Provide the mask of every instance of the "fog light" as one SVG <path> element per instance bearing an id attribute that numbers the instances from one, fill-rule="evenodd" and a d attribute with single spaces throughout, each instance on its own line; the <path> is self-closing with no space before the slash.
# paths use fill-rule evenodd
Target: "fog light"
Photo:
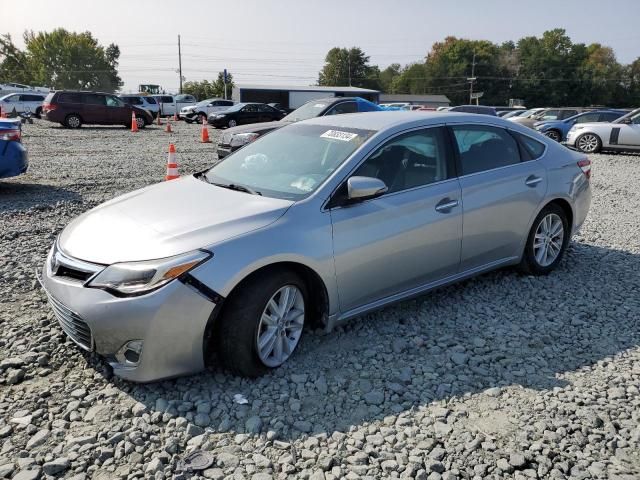
<path id="1" fill-rule="evenodd" d="M 115 356 L 119 363 L 124 364 L 130 366 L 135 366 L 139 363 L 142 352 L 143 346 L 143 340 L 133 340 L 128 342 L 117 352 Z"/>

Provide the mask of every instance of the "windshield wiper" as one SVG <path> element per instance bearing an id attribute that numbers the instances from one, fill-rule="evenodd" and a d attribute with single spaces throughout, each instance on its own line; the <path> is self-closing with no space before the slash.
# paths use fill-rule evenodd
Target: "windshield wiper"
<path id="1" fill-rule="evenodd" d="M 254 195 L 262 195 L 261 192 L 254 190 L 249 187 L 243 185 L 237 184 L 228 184 L 209 182 L 214 185 L 219 187 L 242 192 L 247 193 Z"/>

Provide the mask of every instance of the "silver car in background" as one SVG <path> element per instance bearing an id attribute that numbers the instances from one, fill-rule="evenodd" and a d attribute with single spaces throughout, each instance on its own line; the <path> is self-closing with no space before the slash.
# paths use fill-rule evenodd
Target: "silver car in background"
<path id="1" fill-rule="evenodd" d="M 597 153 L 603 150 L 612 151 L 640 151 L 640 109 L 637 109 L 609 123 L 602 122 L 592 123 L 583 123 L 574 125 L 569 131 L 567 135 L 566 145 L 585 153 Z"/>
<path id="2" fill-rule="evenodd" d="M 143 188 L 105 203 L 73 220 L 58 237 L 42 270 L 42 282 L 61 327 L 78 345 L 106 357 L 119 377 L 144 382 L 191 373 L 203 369 L 214 352 L 225 367 L 238 375 L 257 376 L 286 362 L 299 343 L 305 326 L 321 326 L 327 329 L 366 312 L 499 267 L 517 265 L 529 274 L 547 274 L 557 266 L 571 237 L 582 225 L 590 205 L 590 160 L 526 128 L 496 117 L 451 113 L 398 112 L 393 111 L 320 117 L 283 127 L 245 146 L 205 172 Z"/>

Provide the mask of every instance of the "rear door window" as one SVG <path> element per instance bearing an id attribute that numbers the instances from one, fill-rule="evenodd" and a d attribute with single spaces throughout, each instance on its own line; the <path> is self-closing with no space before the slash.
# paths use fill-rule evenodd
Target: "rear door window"
<path id="1" fill-rule="evenodd" d="M 74 93 L 68 92 L 66 93 L 61 93 L 58 99 L 58 102 L 63 103 L 83 103 L 83 95 L 80 93 Z"/>
<path id="2" fill-rule="evenodd" d="M 105 104 L 105 97 L 104 95 L 96 94 L 84 94 L 85 99 L 84 100 L 86 104 L 93 105 L 100 105 L 104 106 Z"/>
<path id="3" fill-rule="evenodd" d="M 518 145 L 513 137 L 503 128 L 480 125 L 452 126 L 452 128 L 459 154 L 461 170 L 461 175 L 466 175 L 517 164 L 521 161 Z"/>
<path id="4" fill-rule="evenodd" d="M 518 141 L 521 147 L 521 149 L 523 160 L 534 160 L 540 158 L 544 154 L 546 147 L 544 144 L 528 136 L 512 131 L 511 133 Z"/>

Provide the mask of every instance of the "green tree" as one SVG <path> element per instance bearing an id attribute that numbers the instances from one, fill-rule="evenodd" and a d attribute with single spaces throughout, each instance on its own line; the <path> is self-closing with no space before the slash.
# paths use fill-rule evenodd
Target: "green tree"
<path id="1" fill-rule="evenodd" d="M 28 84 L 32 83 L 33 78 L 28 68 L 26 54 L 15 46 L 9 34 L 0 35 L 0 82 L 14 82 Z"/>
<path id="2" fill-rule="evenodd" d="M 380 86 L 382 91 L 386 93 L 396 93 L 393 88 L 393 84 L 395 79 L 400 76 L 402 67 L 399 63 L 393 63 L 385 69 L 380 72 L 379 76 Z"/>
<path id="3" fill-rule="evenodd" d="M 26 65 L 32 79 L 31 83 L 48 86 L 59 89 L 74 89 L 101 90 L 111 92 L 117 90 L 122 84 L 117 69 L 120 52 L 118 47 L 114 44 L 109 45 L 106 49 L 100 45 L 90 32 L 74 33 L 61 28 L 50 32 L 25 32 L 24 37 L 26 48 Z"/>
<path id="4" fill-rule="evenodd" d="M 380 89 L 380 72 L 378 67 L 369 65 L 369 58 L 359 47 L 353 47 L 349 49 L 345 48 L 333 47 L 327 54 L 325 58 L 325 64 L 319 74 L 318 85 L 325 86 L 351 86 L 376 89 Z"/>
<path id="5" fill-rule="evenodd" d="M 199 100 L 216 97 L 224 97 L 224 73 L 219 71 L 217 78 L 212 81 L 205 80 L 199 81 L 192 81 L 186 82 L 183 86 L 183 93 L 194 95 Z M 231 97 L 232 92 L 234 85 L 233 77 L 231 73 L 227 73 L 227 98 Z"/>

